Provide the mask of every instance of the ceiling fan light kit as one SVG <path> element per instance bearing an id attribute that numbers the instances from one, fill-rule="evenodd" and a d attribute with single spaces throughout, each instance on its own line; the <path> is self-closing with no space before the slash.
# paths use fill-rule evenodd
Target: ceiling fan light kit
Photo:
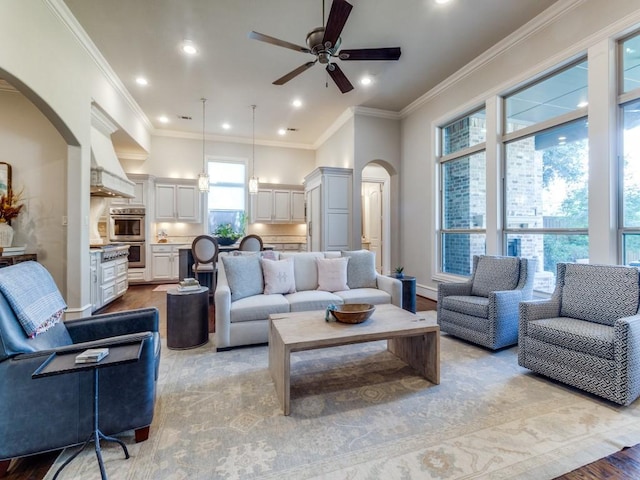
<path id="1" fill-rule="evenodd" d="M 356 61 L 360 60 L 371 61 L 379 60 L 386 61 L 397 61 L 401 55 L 401 47 L 354 49 L 338 51 L 342 42 L 340 35 L 349 16 L 353 6 L 345 0 L 333 0 L 328 19 L 324 27 L 318 27 L 310 31 L 306 38 L 307 47 L 298 45 L 253 31 L 248 34 L 249 38 L 261 41 L 300 52 L 314 55 L 317 59 L 306 63 L 295 69 L 273 82 L 276 85 L 283 85 L 318 63 L 325 65 L 327 71 L 342 93 L 350 92 L 354 87 L 340 68 L 332 59 L 338 58 L 343 61 Z"/>

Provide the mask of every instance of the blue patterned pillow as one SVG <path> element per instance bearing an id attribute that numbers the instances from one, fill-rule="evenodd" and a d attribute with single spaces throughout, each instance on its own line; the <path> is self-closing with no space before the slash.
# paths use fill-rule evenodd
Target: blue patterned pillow
<path id="1" fill-rule="evenodd" d="M 471 294 L 474 296 L 488 297 L 490 292 L 508 290 L 513 290 L 517 286 L 519 279 L 519 267 L 520 263 L 518 257 L 503 257 L 479 256 L 474 277 Z"/>
<path id="2" fill-rule="evenodd" d="M 363 288 L 377 288 L 377 273 L 375 267 L 375 254 L 367 250 L 360 250 L 358 251 L 341 251 L 342 256 L 349 258 L 347 269 L 347 283 L 350 289 Z"/>
<path id="3" fill-rule="evenodd" d="M 259 255 L 236 256 L 225 256 L 221 257 L 231 293 L 231 302 L 254 295 L 262 294 L 264 289 L 263 276 Z"/>

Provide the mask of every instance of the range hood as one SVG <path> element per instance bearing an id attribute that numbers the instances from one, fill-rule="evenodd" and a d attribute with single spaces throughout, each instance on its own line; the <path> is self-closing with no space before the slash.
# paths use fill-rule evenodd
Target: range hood
<path id="1" fill-rule="evenodd" d="M 116 128 L 95 107 L 92 111 L 91 144 L 91 178 L 90 191 L 92 196 L 133 198 L 135 183 L 128 179 L 116 155 L 110 135 Z"/>

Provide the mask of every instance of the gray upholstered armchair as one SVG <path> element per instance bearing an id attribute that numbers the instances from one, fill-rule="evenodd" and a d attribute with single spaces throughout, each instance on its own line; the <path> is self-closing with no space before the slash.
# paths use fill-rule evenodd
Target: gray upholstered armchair
<path id="1" fill-rule="evenodd" d="M 547 300 L 520 303 L 520 318 L 518 364 L 533 371 L 594 394 L 622 405 L 628 405 L 640 395 L 640 316 L 638 312 L 640 288 L 640 276 L 637 268 L 620 266 L 558 263 L 556 285 L 552 297 Z"/>
<path id="2" fill-rule="evenodd" d="M 518 303 L 532 298 L 535 260 L 516 257 L 486 256 L 473 256 L 473 268 L 471 277 L 468 281 L 460 283 L 441 283 L 438 288 L 437 319 L 441 331 L 494 350 L 515 344 L 518 340 Z"/>
<path id="3" fill-rule="evenodd" d="M 32 373 L 54 352 L 79 352 L 91 347 L 105 347 L 142 340 L 142 352 L 137 362 L 114 366 L 100 371 L 99 427 L 104 434 L 111 435 L 134 429 L 136 441 L 147 439 L 154 411 L 156 387 L 160 355 L 159 318 L 157 309 L 149 308 L 95 316 L 57 323 L 44 332 L 29 338 L 5 294 L 0 294 L 0 477 L 6 472 L 12 458 L 59 449 L 84 442 L 93 428 L 93 373 L 89 371 L 32 379 Z M 51 276 L 40 266 L 34 272 L 26 263 L 0 269 L 0 277 L 4 276 L 6 271 L 18 271 L 22 282 L 22 290 L 32 290 L 38 298 L 40 286 Z"/>

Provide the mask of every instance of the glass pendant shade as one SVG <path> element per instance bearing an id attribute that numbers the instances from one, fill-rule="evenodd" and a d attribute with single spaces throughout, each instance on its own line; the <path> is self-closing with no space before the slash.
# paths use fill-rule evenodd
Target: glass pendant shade
<path id="1" fill-rule="evenodd" d="M 258 177 L 252 176 L 249 180 L 249 193 L 252 194 L 256 194 L 258 193 L 259 181 Z"/>
<path id="2" fill-rule="evenodd" d="M 205 192 L 209 191 L 209 176 L 205 173 L 200 173 L 198 176 L 198 188 L 201 192 Z"/>

